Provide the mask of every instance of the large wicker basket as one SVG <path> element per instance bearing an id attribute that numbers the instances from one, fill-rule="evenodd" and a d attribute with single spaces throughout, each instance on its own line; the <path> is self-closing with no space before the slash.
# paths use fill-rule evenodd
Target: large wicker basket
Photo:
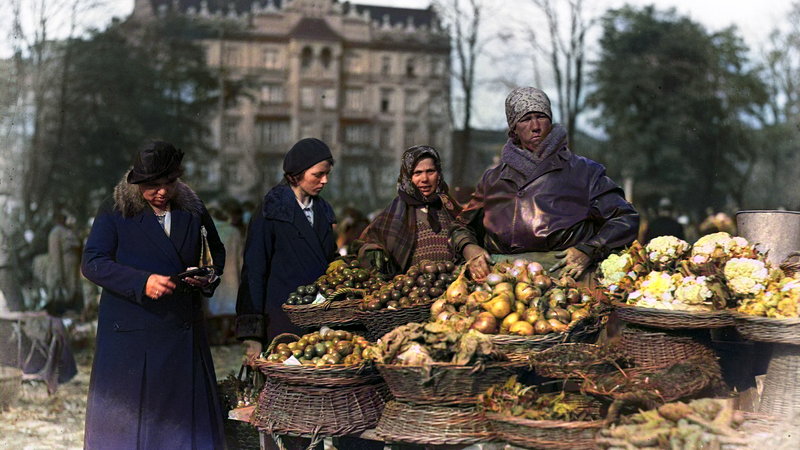
<path id="1" fill-rule="evenodd" d="M 380 380 L 380 376 L 375 367 L 369 360 L 359 365 L 327 365 L 319 367 L 310 365 L 288 365 L 277 362 L 272 362 L 259 358 L 251 363 L 273 381 L 302 386 L 337 387 L 358 386 L 376 382 Z M 266 353 L 271 352 L 274 346 L 281 341 L 295 341 L 300 339 L 297 335 L 286 333 L 275 336 Z"/>
<path id="2" fill-rule="evenodd" d="M 489 335 L 492 342 L 498 349 L 505 352 L 510 355 L 516 353 L 526 354 L 532 351 L 542 351 L 561 343 L 570 342 L 594 342 L 608 319 L 607 315 L 603 314 L 598 316 L 593 316 L 574 322 L 565 332 L 531 336 L 499 335 Z"/>
<path id="3" fill-rule="evenodd" d="M 397 443 L 408 443 L 422 445 L 463 445 L 490 441 L 494 436 L 484 415 L 473 406 L 453 406 L 419 405 L 394 400 L 387 403 L 375 431 L 378 436 L 386 442 Z"/>
<path id="4" fill-rule="evenodd" d="M 792 418 L 800 413 L 800 346 L 788 344 L 774 344 L 773 350 L 764 382 L 764 388 L 759 406 L 759 412 L 784 418 Z"/>
<path id="5" fill-rule="evenodd" d="M 604 420 L 582 421 L 533 420 L 495 413 L 487 413 L 486 415 L 498 439 L 517 446 L 540 449 L 568 450 L 580 448 L 585 449 L 594 448 L 594 439 L 596 434 L 605 424 Z"/>
<path id="6" fill-rule="evenodd" d="M 594 344 L 580 343 L 562 343 L 541 352 L 534 353 L 529 356 L 529 360 L 538 375 L 551 378 L 565 379 L 570 378 L 581 378 L 587 374 L 600 374 L 615 370 L 617 360 L 622 358 L 622 349 L 606 347 Z"/>
<path id="7" fill-rule="evenodd" d="M 378 340 L 385 334 L 391 331 L 395 328 L 413 322 L 427 322 L 430 316 L 430 307 L 433 302 L 427 302 L 425 303 L 403 308 L 391 309 L 382 309 L 374 311 L 357 311 L 356 316 L 359 322 L 365 326 L 367 330 L 366 338 L 373 342 Z"/>
<path id="8" fill-rule="evenodd" d="M 747 338 L 754 341 L 800 345 L 800 319 L 780 319 L 755 316 L 738 313 L 734 313 L 735 325 L 737 331 Z"/>
<path id="9" fill-rule="evenodd" d="M 503 381 L 513 374 L 521 370 L 525 366 L 517 362 L 490 362 L 485 364 L 473 366 L 466 366 L 447 363 L 433 363 L 427 366 L 412 366 L 379 364 L 378 369 L 389 387 L 393 396 L 398 400 L 419 405 L 474 405 L 478 396 L 491 386 Z"/>
<path id="10" fill-rule="evenodd" d="M 349 299 L 331 301 L 327 300 L 319 304 L 299 305 L 291 305 L 283 304 L 281 307 L 288 317 L 292 324 L 302 328 L 317 328 L 324 325 L 331 326 L 337 326 L 350 325 L 358 323 L 356 312 L 361 300 L 347 298 Z"/>
<path id="11" fill-rule="evenodd" d="M 685 311 L 665 310 L 635 306 L 617 302 L 612 303 L 620 319 L 630 323 L 662 329 L 707 329 L 731 326 L 735 323 L 729 311 Z"/>
<path id="12" fill-rule="evenodd" d="M 284 383 L 268 377 L 260 396 L 256 410 L 251 420 L 253 424 L 266 433 L 295 436 L 308 436 L 315 438 L 321 436 L 342 436 L 361 432 L 376 426 L 389 395 L 388 389 L 384 383 L 378 381 L 358 386 L 338 387 L 303 386 Z"/>
<path id="13" fill-rule="evenodd" d="M 665 366 L 679 361 L 683 361 L 695 356 L 707 357 L 711 359 L 716 355 L 710 345 L 710 337 L 706 330 L 658 330 L 635 326 L 626 325 L 622 332 L 620 344 L 625 357 L 638 366 Z M 719 364 L 714 360 L 713 364 Z"/>

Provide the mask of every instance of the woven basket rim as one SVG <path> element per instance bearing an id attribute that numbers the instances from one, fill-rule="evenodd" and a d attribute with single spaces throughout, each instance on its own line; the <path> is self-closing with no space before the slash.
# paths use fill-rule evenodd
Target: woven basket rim
<path id="1" fill-rule="evenodd" d="M 327 300 L 318 304 L 298 305 L 289 305 L 285 303 L 280 306 L 284 311 L 291 312 L 312 312 L 322 310 L 335 309 L 351 307 L 358 305 L 360 303 L 360 299 L 346 299 L 344 300 L 339 300 L 335 301 Z"/>
<path id="2" fill-rule="evenodd" d="M 432 367 L 441 367 L 449 369 L 468 369 L 472 370 L 481 366 L 480 364 L 466 365 L 459 365 L 454 363 L 442 362 L 433 362 L 426 365 L 408 365 L 396 364 L 376 363 L 377 368 L 400 369 L 424 369 L 429 366 Z M 482 366 L 486 368 L 493 367 L 503 367 L 507 366 L 512 367 L 518 367 L 521 363 L 518 361 L 490 361 L 482 364 Z"/>
<path id="3" fill-rule="evenodd" d="M 800 325 L 800 318 L 772 318 L 768 317 L 751 315 L 735 311 L 730 311 L 734 318 L 734 319 L 752 322 L 764 325 L 770 325 L 778 327 L 782 327 Z"/>
<path id="4" fill-rule="evenodd" d="M 394 313 L 398 313 L 410 310 L 425 308 L 429 308 L 436 300 L 432 300 L 428 302 L 415 304 L 410 306 L 393 308 L 383 308 L 376 310 L 370 311 L 357 309 L 356 316 L 369 317 L 384 315 L 389 315 Z"/>
<path id="5" fill-rule="evenodd" d="M 712 311 L 697 311 L 667 310 L 643 307 L 615 301 L 611 304 L 617 308 L 622 320 L 636 324 L 663 329 L 693 329 L 716 328 L 734 325 L 733 317 L 727 309 Z"/>
<path id="6" fill-rule="evenodd" d="M 491 334 L 487 335 L 494 344 L 505 345 L 524 345 L 535 346 L 539 344 L 560 343 L 567 342 L 566 340 L 572 337 L 593 332 L 595 328 L 599 328 L 603 326 L 605 314 L 597 314 L 585 318 L 572 323 L 567 330 L 559 333 L 552 332 L 543 335 L 521 336 L 502 334 Z"/>

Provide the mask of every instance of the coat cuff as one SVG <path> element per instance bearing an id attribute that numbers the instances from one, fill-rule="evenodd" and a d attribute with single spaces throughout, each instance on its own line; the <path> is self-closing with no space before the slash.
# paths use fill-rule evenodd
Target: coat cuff
<path id="1" fill-rule="evenodd" d="M 579 243 L 573 247 L 588 255 L 593 263 L 597 263 L 604 259 L 607 255 L 606 256 L 607 251 L 605 246 L 596 246 L 586 243 Z"/>
<path id="2" fill-rule="evenodd" d="M 239 315 L 236 319 L 236 337 L 240 340 L 254 340 L 262 342 L 266 334 L 265 318 L 261 315 L 255 314 L 248 314 L 246 315 Z"/>

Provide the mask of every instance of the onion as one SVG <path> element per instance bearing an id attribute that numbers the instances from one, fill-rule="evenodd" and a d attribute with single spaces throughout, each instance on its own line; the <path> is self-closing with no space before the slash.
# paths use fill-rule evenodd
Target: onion
<path id="1" fill-rule="evenodd" d="M 516 284 L 514 291 L 516 299 L 522 302 L 527 304 L 533 298 L 537 296 L 537 291 L 534 287 L 527 283 L 523 282 L 520 282 Z"/>
<path id="2" fill-rule="evenodd" d="M 504 278 L 501 274 L 492 272 L 486 278 L 486 284 L 487 284 L 492 287 L 495 286 L 500 283 L 503 282 Z"/>
<path id="3" fill-rule="evenodd" d="M 528 263 L 528 262 L 522 259 L 515 259 L 512 264 L 515 267 L 522 269 L 524 269 Z"/>
<path id="4" fill-rule="evenodd" d="M 543 272 L 544 268 L 543 267 L 540 263 L 536 262 L 532 262 L 527 265 L 527 270 L 529 277 L 533 278 L 535 276 L 542 272 Z"/>
<path id="5" fill-rule="evenodd" d="M 447 299 L 445 298 L 440 298 L 435 301 L 431 306 L 431 316 L 435 317 L 439 315 L 442 311 L 447 303 Z"/>
<path id="6" fill-rule="evenodd" d="M 479 314 L 475 320 L 470 328 L 478 331 L 485 334 L 493 334 L 497 332 L 497 320 L 492 314 L 487 312 L 482 312 L 484 313 Z"/>

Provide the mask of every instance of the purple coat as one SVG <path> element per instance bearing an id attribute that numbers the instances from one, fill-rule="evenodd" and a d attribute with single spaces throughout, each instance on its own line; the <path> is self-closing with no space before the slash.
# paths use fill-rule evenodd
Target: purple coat
<path id="1" fill-rule="evenodd" d="M 201 245 L 200 226 L 206 227 L 210 249 L 219 273 L 224 265 L 225 252 L 211 218 L 200 200 L 186 185 L 179 184 L 177 194 L 171 203 L 171 233 L 168 237 L 134 185 L 129 185 L 123 180 L 115 190 L 115 202 L 105 202 L 97 214 L 85 247 L 81 269 L 88 279 L 102 287 L 96 342 L 86 413 L 85 449 L 216 449 L 224 447 L 221 407 L 217 398 L 214 368 L 206 336 L 200 293 L 196 291 L 177 292 L 154 300 L 144 295 L 145 284 L 151 274 L 174 275 L 198 263 Z"/>
<path id="2" fill-rule="evenodd" d="M 501 163 L 485 172 L 470 201 L 451 228 L 451 241 L 457 254 L 461 254 L 464 246 L 471 243 L 484 247 L 489 253 L 510 254 L 529 252 L 544 252 L 575 247 L 588 254 L 595 262 L 605 257 L 611 250 L 631 243 L 637 236 L 639 220 L 638 214 L 631 204 L 625 200 L 623 190 L 605 174 L 605 168 L 597 162 L 574 154 L 568 149 L 564 129 L 557 124 L 542 146 L 548 145 L 541 160 L 535 161 L 509 141 L 504 148 Z"/>

